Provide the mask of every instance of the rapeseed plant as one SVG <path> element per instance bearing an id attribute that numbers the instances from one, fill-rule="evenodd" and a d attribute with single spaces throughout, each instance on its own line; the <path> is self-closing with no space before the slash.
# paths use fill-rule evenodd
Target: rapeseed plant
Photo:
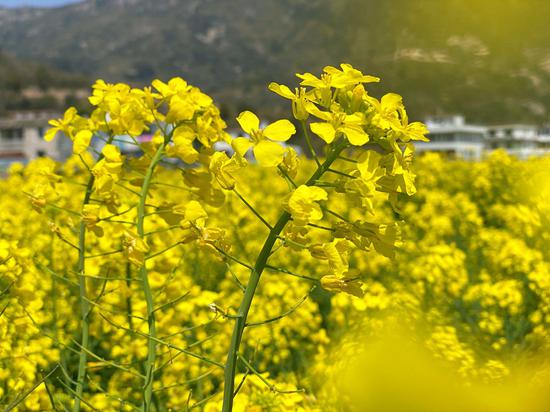
<path id="1" fill-rule="evenodd" d="M 535 383 L 546 382 L 550 313 L 548 194 L 543 182 L 549 159 L 519 161 L 499 151 L 478 164 L 446 160 L 431 153 L 413 161 L 414 140 L 425 140 L 426 128 L 419 122 L 409 122 L 401 97 L 391 92 L 378 100 L 364 88 L 377 80 L 348 65 L 325 68 L 322 75 L 300 74 L 297 88 L 272 83 L 268 88 L 290 101 L 294 118 L 301 125 L 312 160 L 281 144 L 296 132 L 292 122 L 283 118 L 261 129 L 258 117 L 246 110 L 237 119 L 248 137 L 231 138 L 211 98 L 179 78 L 140 89 L 97 81 L 89 101 L 95 107 L 88 118 L 69 108 L 62 119 L 54 121 L 46 138 L 70 138 L 74 155 L 63 164 L 41 158 L 24 167 L 15 164 L 0 185 L 3 195 L 0 201 L 0 403 L 15 410 L 227 410 L 359 410 L 366 405 L 385 405 L 387 410 L 397 410 L 399 394 L 387 378 L 407 370 L 426 368 L 419 383 L 450 382 L 474 411 L 478 396 L 466 388 L 482 385 L 511 385 L 515 379 L 536 392 L 532 406 L 545 405 Z M 373 356 L 388 330 L 395 330 L 415 344 L 399 346 L 392 337 L 383 357 Z M 389 373 L 357 379 L 355 372 L 369 370 L 378 357 Z M 118 145 L 122 134 L 133 140 L 138 156 L 124 156 Z M 430 393 L 421 399 L 404 389 L 403 396 L 424 411 L 430 404 Z M 231 156 L 212 149 L 221 140 L 234 146 Z M 136 138 L 146 131 L 154 137 L 147 143 Z M 523 372 L 534 362 L 538 365 L 530 378 Z M 421 354 L 405 362 L 408 348 Z M 246 154 L 250 149 L 259 165 Z"/>

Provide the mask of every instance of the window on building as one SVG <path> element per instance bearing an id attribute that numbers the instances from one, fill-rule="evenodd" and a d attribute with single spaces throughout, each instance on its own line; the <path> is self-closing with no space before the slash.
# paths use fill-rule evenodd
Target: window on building
<path id="1" fill-rule="evenodd" d="M 1 131 L 1 137 L 5 140 L 13 141 L 18 140 L 22 140 L 23 136 L 23 130 L 19 128 L 14 128 L 12 129 L 5 129 Z"/>
<path id="2" fill-rule="evenodd" d="M 438 142 L 443 142 L 454 141 L 454 135 L 449 133 L 441 133 L 439 134 L 430 134 L 429 137 L 431 141 Z"/>
<path id="3" fill-rule="evenodd" d="M 46 156 L 46 152 L 43 150 L 37 150 L 36 152 L 36 156 L 39 157 L 44 157 Z"/>

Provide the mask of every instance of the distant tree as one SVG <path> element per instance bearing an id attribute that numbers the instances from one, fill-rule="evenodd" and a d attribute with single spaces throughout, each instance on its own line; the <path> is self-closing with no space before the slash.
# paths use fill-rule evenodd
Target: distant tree
<path id="1" fill-rule="evenodd" d="M 39 88 L 44 91 L 51 87 L 54 77 L 49 69 L 44 66 L 40 65 L 36 70 L 35 75 L 36 83 Z"/>
<path id="2" fill-rule="evenodd" d="M 4 82 L 4 86 L 7 90 L 15 92 L 20 92 L 22 89 L 24 85 L 24 80 L 20 74 L 18 72 L 14 71 L 10 71 L 6 74 Z"/>

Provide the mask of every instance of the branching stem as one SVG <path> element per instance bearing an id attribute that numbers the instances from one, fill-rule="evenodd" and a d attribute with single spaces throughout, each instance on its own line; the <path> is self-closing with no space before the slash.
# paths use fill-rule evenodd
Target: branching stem
<path id="1" fill-rule="evenodd" d="M 89 348 L 89 322 L 90 306 L 87 291 L 87 285 L 85 273 L 86 251 L 86 223 L 82 218 L 80 221 L 78 235 L 78 258 L 76 272 L 78 274 L 79 294 L 81 318 L 81 338 L 79 358 L 76 386 L 74 397 L 73 412 L 79 412 L 84 384 L 84 379 L 86 374 L 87 352 Z M 82 160 L 90 173 L 82 205 L 82 207 L 90 203 L 95 177 L 91 172 L 86 163 Z M 112 142 L 113 136 L 109 136 L 108 145 Z M 98 160 L 102 160 L 104 154 L 100 154 Z"/>
<path id="2" fill-rule="evenodd" d="M 147 348 L 147 358 L 145 362 L 145 376 L 143 388 L 143 411 L 147 412 L 151 410 L 153 389 L 153 377 L 156 358 L 156 332 L 155 311 L 152 291 L 149 283 L 148 272 L 145 261 L 139 269 L 139 276 L 141 280 L 143 292 L 146 300 L 147 312 L 148 334 L 147 339 L 148 343 Z M 139 201 L 137 208 L 137 233 L 143 239 L 146 235 L 144 228 L 144 222 L 146 214 L 145 207 L 148 194 L 155 169 L 162 158 L 166 144 L 168 144 L 171 135 L 165 137 L 165 143 L 159 146 L 152 159 L 146 172 L 141 189 Z"/>
<path id="3" fill-rule="evenodd" d="M 249 279 L 245 289 L 242 301 L 235 317 L 235 323 L 228 353 L 224 369 L 224 387 L 223 412 L 232 412 L 233 398 L 235 391 L 235 377 L 237 360 L 240 346 L 248 315 L 256 289 L 258 285 L 261 275 L 266 267 L 272 249 L 284 228 L 291 218 L 291 216 L 288 212 L 284 211 L 270 231 L 258 256 L 255 264 L 251 271 Z M 330 167 L 345 147 L 345 142 L 341 141 L 336 143 L 333 149 L 329 154 L 324 162 L 316 170 L 306 183 L 309 186 L 318 180 Z"/>

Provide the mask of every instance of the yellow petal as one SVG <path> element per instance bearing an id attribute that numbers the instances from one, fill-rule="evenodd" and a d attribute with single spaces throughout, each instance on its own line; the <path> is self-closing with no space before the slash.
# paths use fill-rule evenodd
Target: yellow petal
<path id="1" fill-rule="evenodd" d="M 327 88 L 328 86 L 324 81 L 320 79 L 310 73 L 306 73 L 302 74 L 297 73 L 296 76 L 301 79 L 303 80 L 300 84 L 300 85 L 305 86 L 310 86 L 316 88 Z"/>
<path id="2" fill-rule="evenodd" d="M 287 209 L 292 215 L 295 225 L 304 226 L 308 223 L 320 220 L 324 216 L 320 206 L 315 202 L 328 199 L 328 193 L 323 189 L 318 187 L 312 186 L 301 185 L 291 194 L 287 202 Z"/>
<path id="3" fill-rule="evenodd" d="M 250 140 L 244 137 L 239 137 L 232 140 L 231 145 L 235 152 L 244 157 L 246 153 L 250 148 L 253 144 Z"/>
<path id="4" fill-rule="evenodd" d="M 170 79 L 168 83 L 168 85 L 171 89 L 180 92 L 178 91 L 183 91 L 187 89 L 188 85 L 186 81 L 180 77 L 175 77 L 171 79 Z"/>
<path id="5" fill-rule="evenodd" d="M 102 153 L 107 161 L 112 162 L 118 162 L 122 160 L 121 158 L 120 151 L 116 146 L 110 144 L 106 144 L 102 149 Z"/>
<path id="6" fill-rule="evenodd" d="M 90 130 L 80 130 L 76 135 L 74 139 L 73 148 L 73 153 L 79 155 L 85 152 L 88 148 L 90 144 L 93 135 Z"/>
<path id="7" fill-rule="evenodd" d="M 170 90 L 170 89 L 167 84 L 158 79 L 154 79 L 156 80 L 153 80 L 152 85 L 163 97 L 169 94 Z"/>
<path id="8" fill-rule="evenodd" d="M 195 108 L 191 102 L 187 99 L 183 99 L 177 95 L 175 95 L 170 99 L 169 110 L 165 120 L 169 123 L 173 123 L 184 120 L 189 120 L 193 118 L 195 112 Z"/>
<path id="9" fill-rule="evenodd" d="M 272 167 L 276 166 L 281 163 L 284 155 L 284 148 L 280 144 L 270 141 L 264 140 L 256 144 L 253 151 L 257 161 L 261 166 L 268 167 Z"/>
<path id="10" fill-rule="evenodd" d="M 317 135 L 327 143 L 330 144 L 334 139 L 336 135 L 336 131 L 332 125 L 328 123 L 321 122 L 317 123 L 311 123 L 310 125 L 311 131 Z"/>
<path id="11" fill-rule="evenodd" d="M 323 69 L 323 70 L 325 73 L 334 75 L 335 74 L 339 74 L 340 72 L 340 70 L 332 66 L 325 66 Z"/>
<path id="12" fill-rule="evenodd" d="M 74 107 L 70 107 L 65 111 L 63 119 L 63 123 L 66 124 L 72 122 L 77 114 L 77 109 Z"/>
<path id="13" fill-rule="evenodd" d="M 364 117 L 359 113 L 353 113 L 355 114 L 345 116 L 344 124 L 349 126 L 350 125 L 356 126 L 365 124 L 366 123 Z"/>
<path id="14" fill-rule="evenodd" d="M 406 138 L 402 141 L 413 140 L 418 140 L 426 142 L 429 142 L 429 139 L 425 135 L 429 133 L 428 128 L 422 123 L 418 122 L 414 122 L 409 124 L 406 128 L 405 134 Z"/>
<path id="15" fill-rule="evenodd" d="M 273 82 L 269 84 L 268 89 L 281 96 L 285 98 L 290 99 L 292 100 L 296 98 L 296 95 L 285 85 L 281 85 L 274 82 Z"/>
<path id="16" fill-rule="evenodd" d="M 279 120 L 267 126 L 264 130 L 264 136 L 272 140 L 279 141 L 287 141 L 292 135 L 296 133 L 296 130 L 294 126 L 289 120 L 283 119 L 284 120 Z"/>
<path id="17" fill-rule="evenodd" d="M 369 135 L 360 127 L 356 127 L 344 126 L 340 128 L 346 136 L 349 142 L 353 145 L 357 146 L 361 146 L 365 144 L 369 141 Z"/>
<path id="18" fill-rule="evenodd" d="M 362 153 L 358 160 L 357 167 L 360 173 L 362 178 L 366 180 L 370 180 L 374 178 L 381 173 L 383 169 L 379 167 L 379 163 L 382 156 L 378 153 L 372 150 L 369 150 Z"/>
<path id="19" fill-rule="evenodd" d="M 253 113 L 249 111 L 245 111 L 240 113 L 236 120 L 237 120 L 243 130 L 244 131 L 249 134 L 259 129 L 259 124 L 260 122 L 257 116 Z"/>
<path id="20" fill-rule="evenodd" d="M 332 118 L 331 114 L 328 112 L 321 111 L 316 105 L 310 102 L 307 102 L 305 106 L 307 112 L 318 118 L 323 120 L 330 121 Z"/>
<path id="21" fill-rule="evenodd" d="M 193 146 L 193 138 L 189 138 L 185 135 L 180 135 L 173 138 L 173 145 L 167 147 L 166 154 L 171 157 L 178 157 L 186 163 L 191 164 L 198 160 L 199 153 Z"/>
<path id="22" fill-rule="evenodd" d="M 45 132 L 44 139 L 45 140 L 49 142 L 49 141 L 53 140 L 59 130 L 57 127 L 53 127 L 49 129 Z"/>
<path id="23" fill-rule="evenodd" d="M 199 219 L 207 218 L 207 214 L 200 203 L 196 201 L 192 200 L 186 205 L 185 210 L 185 219 L 186 219 L 193 222 Z"/>
<path id="24" fill-rule="evenodd" d="M 321 285 L 325 290 L 336 293 L 344 292 L 349 294 L 360 298 L 364 296 L 365 293 L 361 287 L 362 283 L 356 279 L 349 279 L 342 277 L 331 275 L 327 275 L 322 277 L 320 281 Z"/>
<path id="25" fill-rule="evenodd" d="M 299 199 L 306 200 L 310 202 L 322 200 L 328 200 L 328 193 L 324 189 L 315 186 L 311 186 L 301 185 L 293 192 L 292 197 Z"/>
<path id="26" fill-rule="evenodd" d="M 388 110 L 397 110 L 398 107 L 402 106 L 402 96 L 399 95 L 394 93 L 389 93 L 385 95 L 384 95 L 381 100 L 381 105 Z"/>

